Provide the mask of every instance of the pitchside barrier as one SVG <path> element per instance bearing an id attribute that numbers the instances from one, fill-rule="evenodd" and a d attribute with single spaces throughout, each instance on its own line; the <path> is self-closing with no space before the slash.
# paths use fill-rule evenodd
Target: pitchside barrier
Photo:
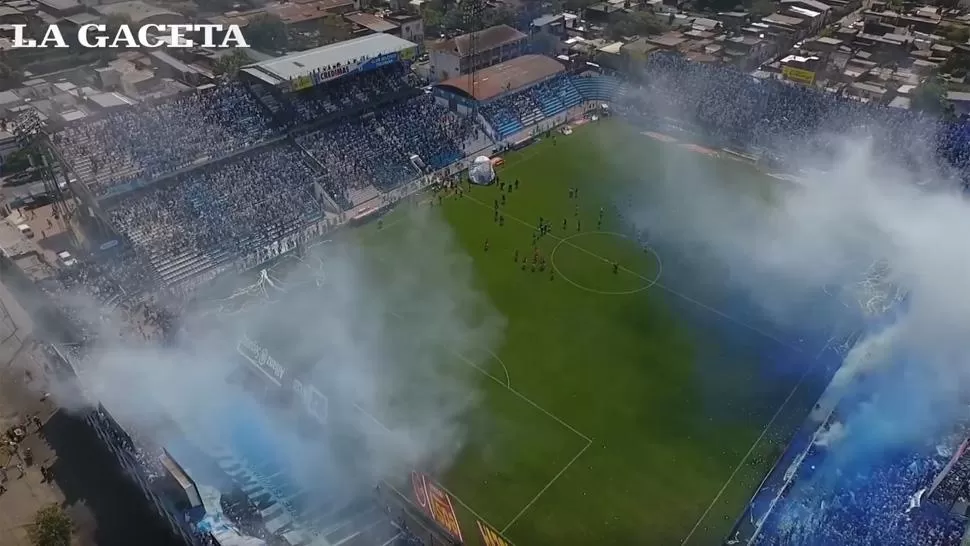
<path id="1" fill-rule="evenodd" d="M 457 541 L 448 530 L 439 524 L 432 516 L 429 510 L 419 505 L 413 494 L 409 496 L 399 491 L 386 482 L 378 486 L 378 492 L 382 500 L 391 502 L 401 508 L 403 517 L 410 527 L 415 526 L 420 528 L 422 532 L 416 534 L 425 540 L 427 546 L 462 546 L 461 542 Z M 411 533 L 417 530 L 411 527 Z M 390 512 L 390 503 L 387 508 Z"/>
<path id="2" fill-rule="evenodd" d="M 477 522 L 477 526 L 484 546 L 511 546 L 498 532 L 487 524 L 479 520 Z"/>
<path id="3" fill-rule="evenodd" d="M 459 544 L 464 542 L 460 526 L 450 495 L 425 474 L 417 472 L 411 472 L 411 479 L 415 502 L 419 508 L 429 516 Z"/>

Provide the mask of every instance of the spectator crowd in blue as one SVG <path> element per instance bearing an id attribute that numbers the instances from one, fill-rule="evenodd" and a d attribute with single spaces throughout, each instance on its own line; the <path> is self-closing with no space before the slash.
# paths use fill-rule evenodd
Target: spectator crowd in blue
<path id="1" fill-rule="evenodd" d="M 301 137 L 299 141 L 314 157 L 318 158 L 325 172 L 325 188 L 342 207 L 352 206 L 354 190 L 372 185 L 382 191 L 388 191 L 419 176 L 418 166 L 410 159 L 415 155 L 431 170 L 442 168 L 462 158 L 466 141 L 477 136 L 479 131 L 470 119 L 458 115 L 435 103 L 432 95 L 424 94 L 380 110 L 372 114 L 335 124 Z"/>
<path id="2" fill-rule="evenodd" d="M 769 79 L 763 79 L 729 68 L 691 62 L 678 55 L 660 54 L 649 56 L 641 89 L 631 85 L 621 100 L 620 109 L 657 124 L 672 119 L 689 130 L 701 133 L 722 145 L 789 159 L 795 154 L 804 157 L 814 154 L 831 155 L 840 147 L 839 136 L 866 134 L 873 137 L 874 151 L 888 153 L 901 162 L 923 166 L 933 156 L 946 162 L 939 167 L 953 168 L 962 177 L 970 168 L 970 125 L 962 120 L 946 121 L 910 110 L 863 102 L 815 88 Z"/>
<path id="3" fill-rule="evenodd" d="M 86 175 L 86 182 L 95 194 L 104 194 L 114 185 L 135 181 L 148 180 L 208 159 L 215 159 L 261 142 L 273 134 L 273 126 L 269 115 L 241 85 L 233 84 L 195 92 L 183 93 L 172 99 L 157 103 L 113 110 L 103 116 L 88 122 L 71 125 L 53 138 L 67 161 L 79 174 Z"/>
<path id="4" fill-rule="evenodd" d="M 402 64 L 394 64 L 352 77 L 341 78 L 294 93 L 289 98 L 296 122 L 310 122 L 343 112 L 351 111 L 356 108 L 367 108 L 386 99 L 419 87 L 421 80 L 410 70 Z"/>
<path id="5" fill-rule="evenodd" d="M 109 213 L 114 224 L 125 233 L 138 251 L 156 265 L 185 254 L 235 255 L 250 251 L 258 245 L 271 243 L 284 233 L 297 229 L 306 222 L 319 219 L 322 212 L 314 197 L 312 184 L 318 175 L 304 159 L 302 152 L 289 145 L 280 144 L 263 148 L 223 164 L 216 164 L 187 173 L 170 182 L 162 182 L 119 202 Z"/>
<path id="6" fill-rule="evenodd" d="M 54 137 L 57 148 L 96 195 L 110 196 L 109 215 L 114 227 L 129 240 L 142 258 L 155 267 L 188 254 L 206 255 L 214 261 L 229 259 L 324 215 L 324 199 L 313 190 L 314 181 L 343 210 L 355 206 L 354 190 L 372 188 L 361 197 L 371 197 L 421 176 L 421 168 L 439 169 L 463 157 L 466 141 L 479 133 L 473 122 L 444 108 L 416 87 L 420 80 L 403 65 L 394 65 L 361 74 L 346 76 L 322 86 L 275 98 L 272 105 L 241 83 L 229 83 L 176 96 L 169 100 L 112 110 L 99 117 L 70 126 Z M 331 124 L 296 139 L 297 143 L 277 142 L 296 127 L 335 115 Z M 133 181 L 140 189 L 129 193 Z"/>
<path id="7" fill-rule="evenodd" d="M 882 394 L 880 377 L 876 374 L 859 380 L 823 425 L 788 484 L 781 492 L 769 513 L 760 515 L 760 532 L 750 544 L 757 546 L 853 546 L 876 545 L 917 546 L 957 546 L 962 542 L 966 517 L 950 515 L 951 508 L 959 501 L 967 501 L 968 458 L 959 448 L 970 432 L 969 426 L 957 426 L 938 435 L 928 432 L 924 442 L 917 445 L 909 443 L 882 450 L 859 449 L 867 440 L 868 431 L 860 431 L 851 419 L 861 411 L 873 416 L 893 414 L 885 408 L 898 403 Z M 951 458 L 957 460 L 952 469 L 946 469 Z M 933 485 L 938 476 L 944 477 L 934 490 Z M 844 430 L 841 423 L 848 420 L 849 424 Z"/>

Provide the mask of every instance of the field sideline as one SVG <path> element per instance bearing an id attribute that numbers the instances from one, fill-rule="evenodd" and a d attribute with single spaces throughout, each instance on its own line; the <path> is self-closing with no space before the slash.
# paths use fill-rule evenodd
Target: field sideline
<path id="1" fill-rule="evenodd" d="M 670 153 L 692 153 L 698 161 L 713 161 L 732 183 L 761 183 L 767 178 L 740 161 L 703 156 L 638 134 L 619 122 L 603 120 L 509 154 L 499 174 L 505 184 L 519 180 L 519 188 L 503 193 L 498 186 L 474 187 L 461 198 L 446 195 L 436 209 L 452 227 L 459 245 L 473 258 L 477 285 L 508 320 L 504 343 L 491 354 L 454 356 L 479 372 L 486 402 L 469 423 L 472 437 L 449 474 L 436 477 L 455 499 L 466 544 L 480 544 L 475 519 L 485 520 L 517 545 L 576 544 L 712 545 L 720 543 L 791 434 L 814 403 L 822 386 L 804 380 L 817 358 L 817 348 L 801 347 L 747 315 L 736 313 L 718 286 L 695 281 L 677 250 L 643 249 L 629 237 L 631 230 L 609 204 L 627 185 L 663 175 L 662 165 L 634 177 L 617 168 L 624 156 L 661 158 Z M 384 245 L 395 245 L 395 223 L 408 220 L 399 210 L 385 217 L 383 231 L 372 224 L 355 231 L 366 235 L 366 245 L 379 253 Z M 552 227 L 537 243 L 545 265 L 532 270 L 532 240 L 540 217 Z M 579 188 L 579 198 L 571 198 L 568 188 Z M 601 206 L 604 210 L 602 225 L 596 225 Z"/>

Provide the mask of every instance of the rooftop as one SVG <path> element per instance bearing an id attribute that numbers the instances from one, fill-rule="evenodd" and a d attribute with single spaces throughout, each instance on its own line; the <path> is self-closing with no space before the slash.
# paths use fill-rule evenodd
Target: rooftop
<path id="1" fill-rule="evenodd" d="M 341 7 L 352 6 L 353 4 L 352 0 L 315 0 L 311 2 L 301 3 L 283 3 L 270 6 L 267 10 L 282 19 L 284 23 L 293 24 L 319 19 L 327 16 L 331 11 Z"/>
<path id="2" fill-rule="evenodd" d="M 541 16 L 537 18 L 532 21 L 532 26 L 537 27 L 542 27 L 556 22 L 564 19 L 564 13 L 560 13 L 558 14 L 550 14 Z"/>
<path id="3" fill-rule="evenodd" d="M 378 33 L 391 31 L 400 27 L 398 24 L 388 21 L 385 19 L 369 13 L 358 12 L 356 13 L 345 15 L 346 19 L 361 26 Z"/>
<path id="4" fill-rule="evenodd" d="M 796 27 L 802 24 L 803 20 L 793 17 L 782 15 L 777 13 L 773 13 L 761 19 L 764 22 L 786 26 Z"/>
<path id="5" fill-rule="evenodd" d="M 825 13 L 831 10 L 830 6 L 826 4 L 816 0 L 781 0 L 781 4 L 801 4 L 810 8 L 814 11 Z"/>
<path id="6" fill-rule="evenodd" d="M 134 104 L 134 101 L 116 92 L 109 92 L 92 95 L 87 98 L 102 108 L 110 108 Z"/>
<path id="7" fill-rule="evenodd" d="M 715 20 L 703 17 L 697 17 L 693 19 L 692 24 L 693 26 L 698 27 L 705 29 L 712 30 L 717 28 L 721 23 Z"/>
<path id="8" fill-rule="evenodd" d="M 128 17 L 134 23 L 138 23 L 152 17 L 163 15 L 178 17 L 184 17 L 174 12 L 147 4 L 137 0 L 104 5 L 95 6 L 93 9 L 102 15 L 107 16 L 115 15 Z"/>
<path id="9" fill-rule="evenodd" d="M 820 12 L 810 10 L 796 6 L 789 6 L 788 9 L 792 12 L 798 15 L 804 16 L 813 19 L 822 15 Z"/>
<path id="10" fill-rule="evenodd" d="M 833 46 L 841 45 L 844 41 L 836 38 L 828 37 L 823 36 L 816 39 L 815 41 L 822 44 Z"/>
<path id="11" fill-rule="evenodd" d="M 256 63 L 246 68 L 249 73 L 261 73 L 256 77 L 268 76 L 277 84 L 296 77 L 309 75 L 315 71 L 366 60 L 385 54 L 398 52 L 417 47 L 415 43 L 387 34 L 378 33 L 305 51 L 298 52 Z"/>
<path id="12" fill-rule="evenodd" d="M 527 35 L 507 25 L 498 25 L 473 33 L 465 34 L 451 39 L 438 41 L 431 45 L 432 49 L 450 51 L 464 58 L 470 55 L 472 36 L 476 41 L 477 50 L 481 52 L 493 49 L 503 45 L 525 39 Z"/>
<path id="13" fill-rule="evenodd" d="M 168 66 L 182 73 L 193 73 L 197 71 L 193 68 L 163 51 L 153 51 L 148 54 L 159 62 Z"/>
<path id="14" fill-rule="evenodd" d="M 631 53 L 643 55 L 657 49 L 657 46 L 648 42 L 646 38 L 639 38 L 636 40 L 625 44 L 621 49 L 621 51 L 626 51 Z"/>
<path id="15" fill-rule="evenodd" d="M 909 109 L 911 104 L 911 100 L 909 97 L 901 96 L 896 96 L 889 104 L 890 107 L 904 109 Z"/>
<path id="16" fill-rule="evenodd" d="M 20 102 L 21 101 L 20 97 L 16 95 L 13 91 L 8 90 L 0 92 L 0 105 L 3 105 Z"/>
<path id="17" fill-rule="evenodd" d="M 970 102 L 970 92 L 949 91 L 946 96 L 947 100 L 955 102 Z"/>
<path id="18" fill-rule="evenodd" d="M 529 85 L 546 79 L 554 75 L 565 71 L 564 66 L 557 61 L 546 56 L 529 54 L 521 56 L 476 72 L 474 94 L 471 92 L 469 75 L 463 75 L 443 81 L 438 85 L 456 90 L 479 101 L 485 101 L 513 90 L 525 87 Z"/>
<path id="19" fill-rule="evenodd" d="M 101 18 L 99 15 L 88 13 L 81 13 L 66 17 L 64 20 L 77 26 L 80 26 L 85 24 L 94 23 L 98 22 Z"/>
<path id="20" fill-rule="evenodd" d="M 80 7 L 80 3 L 75 0 L 37 0 L 38 4 L 58 11 L 66 11 Z"/>
<path id="21" fill-rule="evenodd" d="M 669 32 L 663 35 L 648 38 L 648 42 L 667 48 L 674 48 L 681 44 L 686 40 L 682 34 L 677 32 Z"/>

